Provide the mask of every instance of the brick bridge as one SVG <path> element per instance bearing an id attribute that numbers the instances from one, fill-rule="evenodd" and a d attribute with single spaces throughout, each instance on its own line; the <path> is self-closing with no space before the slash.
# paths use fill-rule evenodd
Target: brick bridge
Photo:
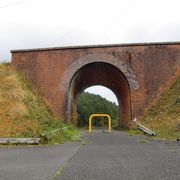
<path id="1" fill-rule="evenodd" d="M 163 91 L 166 87 L 170 85 L 178 74 L 180 66 L 180 42 L 171 42 L 167 43 L 150 43 L 128 44 L 102 45 L 86 46 L 68 47 L 21 50 L 12 50 L 12 65 L 18 70 L 23 72 L 27 78 L 38 91 L 56 116 L 63 117 L 68 123 L 76 123 L 77 111 L 77 100 L 79 95 L 87 88 L 94 85 L 102 85 L 112 90 L 115 94 L 119 103 L 119 121 L 121 126 L 129 126 L 131 121 L 135 116 L 139 117 L 144 113 L 146 109 L 152 105 L 152 104 Z"/>

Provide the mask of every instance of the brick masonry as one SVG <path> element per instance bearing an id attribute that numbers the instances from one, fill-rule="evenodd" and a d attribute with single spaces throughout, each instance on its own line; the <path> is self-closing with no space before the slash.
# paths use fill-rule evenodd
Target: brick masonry
<path id="1" fill-rule="evenodd" d="M 103 85 L 110 88 L 116 95 L 120 105 L 120 125 L 129 126 L 132 119 L 136 116 L 138 117 L 144 114 L 145 111 L 163 91 L 163 89 L 167 86 L 168 82 L 172 82 L 178 74 L 180 66 L 180 42 L 172 42 L 170 43 L 157 43 L 113 45 L 88 46 L 76 47 L 51 48 L 43 49 L 19 50 L 12 51 L 12 65 L 18 70 L 24 73 L 26 77 L 42 96 L 55 115 L 62 117 L 69 122 L 76 122 L 76 106 L 78 95 L 86 88 L 92 85 Z"/>

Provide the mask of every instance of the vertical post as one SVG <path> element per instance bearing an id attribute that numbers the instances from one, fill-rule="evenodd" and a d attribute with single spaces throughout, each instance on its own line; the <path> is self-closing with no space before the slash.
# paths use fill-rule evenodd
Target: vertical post
<path id="1" fill-rule="evenodd" d="M 108 116 L 108 120 L 109 132 L 111 132 L 111 120 L 110 116 Z"/>
<path id="2" fill-rule="evenodd" d="M 89 132 L 92 132 L 92 114 L 89 118 Z"/>

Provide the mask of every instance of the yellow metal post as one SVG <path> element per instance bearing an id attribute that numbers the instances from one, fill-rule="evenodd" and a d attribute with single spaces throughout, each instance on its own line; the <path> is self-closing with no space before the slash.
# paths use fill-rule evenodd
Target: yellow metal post
<path id="1" fill-rule="evenodd" d="M 107 114 L 92 114 L 89 118 L 89 132 L 92 132 L 92 121 L 93 117 L 102 117 L 104 121 L 104 117 L 108 117 L 108 131 L 111 132 L 111 119 L 109 115 Z"/>
<path id="2" fill-rule="evenodd" d="M 92 122 L 92 116 L 90 116 L 89 121 L 89 132 L 93 131 L 92 130 L 92 125 L 91 120 Z"/>
<path id="3" fill-rule="evenodd" d="M 109 115 L 108 119 L 109 123 L 108 122 L 109 132 L 111 132 L 111 119 Z"/>

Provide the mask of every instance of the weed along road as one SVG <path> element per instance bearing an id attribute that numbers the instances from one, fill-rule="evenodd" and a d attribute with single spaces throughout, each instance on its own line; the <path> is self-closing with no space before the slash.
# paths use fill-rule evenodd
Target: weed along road
<path id="1" fill-rule="evenodd" d="M 104 133 L 101 131 L 95 131 L 93 128 L 92 133 L 84 132 L 82 134 L 83 140 L 82 144 L 78 142 L 66 143 L 62 145 L 30 147 L 16 147 L 10 148 L 4 147 L 0 147 L 0 180 L 48 180 L 52 179 L 61 180 L 145 180 L 180 180 L 180 146 L 179 142 L 171 142 L 155 140 L 155 141 L 143 136 L 129 136 L 127 132 L 117 131 L 113 131 L 110 133 Z"/>

